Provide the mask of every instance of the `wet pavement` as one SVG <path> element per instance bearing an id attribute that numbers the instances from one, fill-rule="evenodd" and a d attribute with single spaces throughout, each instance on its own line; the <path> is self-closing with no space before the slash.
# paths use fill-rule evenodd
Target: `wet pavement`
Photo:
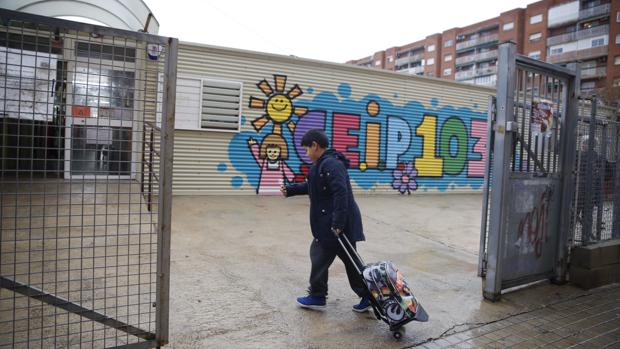
<path id="1" fill-rule="evenodd" d="M 358 300 L 349 288 L 343 264 L 338 260 L 331 266 L 327 307 L 322 311 L 304 310 L 296 305 L 295 298 L 305 293 L 310 268 L 308 253 L 311 240 L 308 219 L 308 198 L 302 197 L 285 199 L 249 196 L 227 197 L 174 197 L 171 260 L 170 339 L 169 348 L 411 348 L 474 348 L 535 347 L 534 343 L 521 340 L 541 340 L 548 348 L 569 347 L 586 335 L 592 338 L 601 335 L 599 342 L 585 342 L 584 347 L 617 347 L 618 331 L 620 285 L 588 291 L 568 285 L 561 286 L 545 283 L 504 295 L 499 303 L 484 301 L 481 293 L 482 281 L 477 275 L 481 195 L 444 195 L 372 196 L 356 197 L 362 213 L 367 241 L 358 245 L 360 253 L 367 263 L 382 260 L 391 260 L 400 268 L 418 299 L 430 315 L 429 323 L 409 323 L 401 341 L 394 340 L 386 324 L 376 320 L 370 312 L 361 315 L 350 310 Z M 597 317 L 599 309 L 605 309 L 605 317 Z M 580 315 L 591 314 L 583 323 Z M 583 331 L 569 331 L 578 325 Z M 598 304 L 598 299 L 609 300 Z"/>

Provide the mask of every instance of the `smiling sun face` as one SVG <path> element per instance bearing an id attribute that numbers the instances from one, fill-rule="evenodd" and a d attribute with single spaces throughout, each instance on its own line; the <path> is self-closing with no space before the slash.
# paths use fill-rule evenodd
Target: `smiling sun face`
<path id="1" fill-rule="evenodd" d="M 267 114 L 274 122 L 279 123 L 284 122 L 290 118 L 293 105 L 291 99 L 285 95 L 281 94 L 276 94 L 268 99 L 267 104 Z"/>
<path id="2" fill-rule="evenodd" d="M 307 111 L 306 107 L 297 107 L 293 105 L 293 100 L 303 93 L 300 87 L 296 84 L 286 93 L 284 93 L 287 77 L 283 75 L 274 75 L 275 87 L 275 92 L 267 80 L 263 80 L 257 84 L 258 88 L 268 97 L 266 101 L 260 98 L 250 97 L 249 108 L 260 109 L 265 110 L 265 114 L 251 122 L 258 133 L 270 120 L 274 124 L 273 133 L 282 135 L 282 124 L 287 124 L 290 130 L 294 130 L 295 125 L 291 118 L 294 114 L 301 118 Z"/>

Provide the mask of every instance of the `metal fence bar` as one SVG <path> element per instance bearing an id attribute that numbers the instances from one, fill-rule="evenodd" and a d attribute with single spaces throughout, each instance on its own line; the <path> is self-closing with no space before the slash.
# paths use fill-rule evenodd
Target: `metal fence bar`
<path id="1" fill-rule="evenodd" d="M 589 133 L 585 175 L 584 198 L 584 205 L 581 216 L 582 226 L 582 238 L 585 243 L 589 243 L 593 239 L 592 232 L 592 227 L 593 223 L 592 219 L 593 207 L 592 203 L 593 199 L 593 191 L 594 187 L 593 183 L 594 177 L 593 170 L 595 163 L 595 138 L 596 124 L 597 102 L 596 98 L 593 98 L 591 103 L 591 113 L 589 123 Z"/>
<path id="2" fill-rule="evenodd" d="M 127 324 L 105 315 L 87 308 L 81 306 L 68 300 L 43 291 L 34 287 L 0 276 L 0 287 L 10 290 L 28 297 L 70 312 L 100 323 L 110 327 L 147 340 L 155 339 L 155 335 L 133 326 Z"/>
<path id="3" fill-rule="evenodd" d="M 149 340 L 149 341 L 127 344 L 119 346 L 104 348 L 107 349 L 148 349 L 158 347 L 158 342 L 155 340 Z"/>
<path id="4" fill-rule="evenodd" d="M 569 240 L 574 236 L 570 234 L 571 220 L 571 201 L 573 197 L 572 193 L 575 188 L 573 172 L 576 154 L 575 148 L 578 119 L 578 104 L 577 91 L 579 91 L 580 72 L 580 68 L 578 64 L 572 63 L 568 65 L 568 69 L 574 72 L 575 77 L 572 79 L 568 79 L 568 83 L 563 92 L 564 94 L 563 98 L 567 102 L 564 111 L 564 117 L 560 119 L 558 114 L 558 120 L 564 120 L 562 125 L 554 126 L 554 138 L 560 142 L 554 153 L 555 161 L 554 169 L 559 168 L 561 172 L 562 178 L 561 190 L 559 194 L 561 202 L 560 206 L 559 229 L 557 248 L 555 272 L 553 281 L 557 283 L 561 283 L 565 281 L 567 277 L 568 260 L 570 244 Z M 557 155 L 560 152 L 558 165 Z M 558 130 L 562 137 L 558 137 Z M 559 101 L 557 107 L 559 111 Z"/>
<path id="5" fill-rule="evenodd" d="M 493 126 L 494 128 L 496 109 L 496 101 L 494 96 L 489 96 L 488 107 L 486 149 L 487 158 L 485 164 L 485 172 L 483 188 L 483 196 L 481 224 L 478 270 L 478 276 L 485 276 L 486 270 L 487 249 L 486 246 L 488 235 L 488 222 L 490 198 L 490 193 L 489 189 L 492 170 L 491 164 L 492 158 L 494 137 Z"/>
<path id="6" fill-rule="evenodd" d="M 507 210 L 507 203 L 503 198 L 507 188 L 507 174 L 510 169 L 511 153 L 513 146 L 513 138 L 511 133 L 506 131 L 507 122 L 514 122 L 514 88 L 516 80 L 516 48 L 514 44 L 505 44 L 499 46 L 497 101 L 497 118 L 494 128 L 495 138 L 493 146 L 494 152 L 493 165 L 493 177 L 491 183 L 491 200 L 494 204 L 491 208 L 488 243 L 487 248 L 488 253 L 487 257 L 488 261 L 486 275 L 483 288 L 483 295 L 486 299 L 497 300 L 501 296 L 502 282 L 501 248 L 504 244 L 505 236 L 501 233 L 503 223 L 501 219 L 502 212 Z"/>
<path id="7" fill-rule="evenodd" d="M 597 172 L 599 180 L 594 183 L 599 185 L 593 189 L 597 193 L 596 198 L 597 215 L 596 232 L 596 240 L 600 241 L 604 223 L 603 221 L 603 217 L 605 194 L 605 177 L 606 169 L 605 171 L 607 156 L 607 123 L 602 123 L 602 135 L 600 144 L 600 153 L 602 156 L 596 163 Z"/>
<path id="8" fill-rule="evenodd" d="M 616 125 L 616 136 L 615 173 L 615 180 L 613 194 L 614 192 L 614 213 L 612 231 L 612 238 L 616 239 L 620 239 L 620 121 Z"/>
<path id="9" fill-rule="evenodd" d="M 165 85 L 163 109 L 161 132 L 161 145 L 160 149 L 161 159 L 159 189 L 158 193 L 160 200 L 158 220 L 158 226 L 157 281 L 157 301 L 158 307 L 156 311 L 157 339 L 161 346 L 169 342 L 169 304 L 170 270 L 171 215 L 172 209 L 172 182 L 175 112 L 177 69 L 176 65 L 178 53 L 178 39 L 171 38 L 168 42 L 168 58 L 165 68 L 166 81 Z"/>

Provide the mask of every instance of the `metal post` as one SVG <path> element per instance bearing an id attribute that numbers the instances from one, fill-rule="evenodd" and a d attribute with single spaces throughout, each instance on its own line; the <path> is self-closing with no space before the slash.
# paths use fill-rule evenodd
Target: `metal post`
<path id="1" fill-rule="evenodd" d="M 570 220 L 571 216 L 570 211 L 574 188 L 574 175 L 573 171 L 576 158 L 576 138 L 578 115 L 578 96 L 580 80 L 580 69 L 579 65 L 575 63 L 570 63 L 567 68 L 574 71 L 575 77 L 568 77 L 568 82 L 564 98 L 566 102 L 566 109 L 562 119 L 560 146 L 560 168 L 562 176 L 561 191 L 558 195 L 560 195 L 561 205 L 559 223 L 560 227 L 558 236 L 555 273 L 554 278 L 551 280 L 555 283 L 562 283 L 566 282 L 569 249 L 572 235 L 569 235 L 570 231 Z"/>
<path id="2" fill-rule="evenodd" d="M 487 222 L 488 224 L 489 202 L 489 188 L 491 172 L 492 151 L 493 133 L 493 128 L 495 120 L 496 108 L 495 96 L 489 96 L 488 103 L 487 131 L 486 144 L 486 150 L 487 158 L 485 164 L 485 171 L 483 191 L 483 198 L 480 234 L 479 260 L 478 265 L 478 276 L 483 277 L 486 272 L 486 257 L 487 253 L 486 248 L 486 240 L 488 235 Z"/>
<path id="3" fill-rule="evenodd" d="M 592 241 L 592 215 L 593 207 L 592 203 L 593 197 L 593 170 L 595 163 L 595 134 L 596 124 L 597 102 L 596 97 L 593 97 L 591 104 L 591 116 L 590 120 L 587 157 L 586 169 L 584 205 L 582 212 L 582 239 L 586 244 Z"/>
<path id="4" fill-rule="evenodd" d="M 144 174 L 145 167 L 145 163 L 146 157 L 145 153 L 146 149 L 146 124 L 147 123 L 143 122 L 142 133 L 142 153 L 141 174 L 141 179 L 140 183 L 141 187 L 141 194 L 144 194 L 145 186 L 144 179 L 145 181 L 145 172 Z"/>
<path id="5" fill-rule="evenodd" d="M 615 197 L 614 198 L 614 215 L 612 233 L 612 238 L 616 239 L 620 239 L 620 123 L 615 123 L 617 139 L 616 144 L 615 162 L 616 160 L 615 171 L 615 183 L 613 192 Z"/>
<path id="6" fill-rule="evenodd" d="M 152 211 L 153 184 L 154 168 L 153 162 L 154 148 L 154 130 L 152 127 L 150 131 L 149 146 L 149 160 L 148 165 L 149 172 L 148 179 L 147 207 L 149 211 Z M 162 161 L 161 157 L 159 161 Z"/>
<path id="7" fill-rule="evenodd" d="M 156 298 L 156 339 L 161 346 L 169 342 L 169 320 L 170 256 L 172 193 L 173 160 L 174 138 L 175 110 L 177 70 L 178 39 L 169 37 L 167 46 L 168 52 L 166 59 L 165 74 L 166 79 L 163 104 L 160 146 L 160 183 L 158 195 L 159 200 L 158 231 L 157 286 L 158 291 Z"/>
<path id="8" fill-rule="evenodd" d="M 594 174 L 598 176 L 595 182 L 599 184 L 598 188 L 594 188 L 595 193 L 598 193 L 596 197 L 597 213 L 596 238 L 596 242 L 601 240 L 601 233 L 603 225 L 604 198 L 606 157 L 607 151 L 607 124 L 605 121 L 602 125 L 602 131 L 600 147 L 600 156 L 597 156 L 597 164 L 596 162 L 597 172 Z"/>
<path id="9" fill-rule="evenodd" d="M 493 165 L 492 192 L 491 202 L 495 203 L 491 207 L 488 243 L 487 270 L 483 288 L 483 294 L 484 298 L 495 301 L 501 297 L 502 269 L 502 255 L 501 251 L 504 244 L 505 237 L 503 233 L 503 214 L 507 210 L 508 200 L 503 199 L 509 195 L 508 178 L 510 167 L 510 158 L 513 147 L 513 135 L 507 132 L 507 122 L 514 122 L 514 90 L 516 79 L 516 44 L 509 42 L 499 46 L 497 97 L 497 118 L 494 128 L 495 139 L 493 146 L 494 152 Z"/>

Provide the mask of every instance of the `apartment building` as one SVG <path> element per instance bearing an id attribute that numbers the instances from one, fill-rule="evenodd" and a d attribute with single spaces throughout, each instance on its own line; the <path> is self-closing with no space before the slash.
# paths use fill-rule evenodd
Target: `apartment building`
<path id="1" fill-rule="evenodd" d="M 573 62 L 580 62 L 582 75 L 581 92 L 588 93 L 604 87 L 620 86 L 620 0 L 543 0 L 528 5 L 524 8 L 517 8 L 502 13 L 497 17 L 460 28 L 452 28 L 400 47 L 393 47 L 364 58 L 346 62 L 350 64 L 459 81 L 472 84 L 494 86 L 497 78 L 498 45 L 503 42 L 511 41 L 517 44 L 517 52 L 536 59 L 563 65 Z"/>

